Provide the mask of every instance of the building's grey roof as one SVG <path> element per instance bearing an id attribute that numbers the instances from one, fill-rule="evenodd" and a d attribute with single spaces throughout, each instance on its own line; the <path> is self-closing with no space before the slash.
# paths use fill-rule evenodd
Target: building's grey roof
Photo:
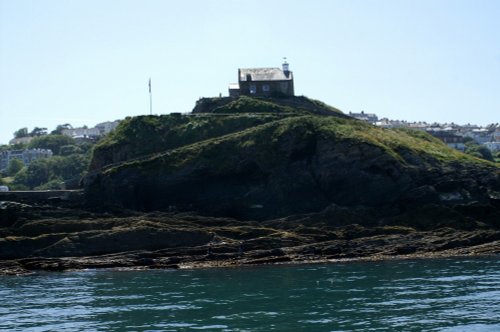
<path id="1" fill-rule="evenodd" d="M 281 69 L 277 68 L 243 68 L 239 70 L 239 81 L 247 81 L 247 75 L 251 75 L 251 81 L 274 81 L 291 80 L 292 76 L 291 72 L 287 77 Z"/>

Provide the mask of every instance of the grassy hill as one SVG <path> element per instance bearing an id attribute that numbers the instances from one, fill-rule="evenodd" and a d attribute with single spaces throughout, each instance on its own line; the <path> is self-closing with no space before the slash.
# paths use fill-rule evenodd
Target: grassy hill
<path id="1" fill-rule="evenodd" d="M 199 101 L 194 109 L 195 113 L 184 115 L 139 116 L 125 119 L 118 128 L 104 139 L 95 147 L 90 169 L 97 170 L 103 167 L 142 157 L 151 157 L 156 154 L 250 129 L 254 130 L 261 125 L 280 121 L 282 131 L 312 124 L 324 134 L 336 139 L 350 139 L 354 143 L 364 143 L 379 147 L 402 162 L 408 153 L 418 154 L 423 157 L 431 157 L 445 161 L 483 162 L 445 146 L 441 141 L 423 132 L 405 129 L 382 129 L 345 116 L 338 110 L 320 102 L 301 97 L 294 99 L 263 100 L 244 96 L 237 99 L 227 98 L 206 98 Z M 326 115 L 331 116 L 321 116 L 309 117 L 313 115 Z M 300 120 L 292 120 L 298 116 Z M 294 104 L 299 107 L 290 107 Z"/>
<path id="2" fill-rule="evenodd" d="M 287 117 L 301 116 L 307 114 L 319 114 L 335 116 L 344 116 L 340 111 L 321 102 L 303 97 L 272 99 L 251 98 L 243 96 L 237 99 L 229 98 L 204 98 L 198 101 L 192 114 L 186 115 L 179 114 L 155 116 L 142 116 L 126 118 L 117 129 L 103 139 L 94 149 L 94 156 L 90 166 L 91 170 L 99 169 L 105 166 L 183 146 L 240 131 Z"/>
<path id="3" fill-rule="evenodd" d="M 5 260 L 0 266 L 0 274 L 19 274 L 34 270 L 57 270 L 108 267 L 132 267 L 151 268 L 264 264 L 280 262 L 329 261 L 333 259 L 415 257 L 442 255 L 498 254 L 500 234 L 500 170 L 497 165 L 451 149 L 437 139 L 421 131 L 379 128 L 351 118 L 332 107 L 304 97 L 270 99 L 242 98 L 206 98 L 199 100 L 191 114 L 131 117 L 122 122 L 118 128 L 95 147 L 90 173 L 83 179 L 85 202 L 50 199 L 29 204 L 14 202 L 0 202 L 0 256 Z"/>
<path id="4" fill-rule="evenodd" d="M 449 205 L 476 202 L 490 205 L 490 198 L 500 192 L 498 167 L 494 164 L 466 155 L 447 147 L 444 143 L 423 132 L 398 129 L 382 129 L 345 116 L 326 107 L 320 112 L 295 108 L 288 105 L 299 101 L 254 100 L 247 97 L 208 107 L 197 105 L 195 114 L 131 118 L 124 122 L 115 133 L 96 148 L 93 163 L 95 170 L 108 164 L 103 170 L 95 172 L 84 181 L 89 204 L 98 205 L 106 204 L 122 206 L 140 210 L 189 209 L 213 215 L 263 219 L 319 211 L 333 204 L 356 209 L 360 206 L 377 208 L 382 219 L 405 213 L 413 207 L 438 206 L 448 212 L 440 212 L 444 219 L 463 220 L 460 213 L 449 210 Z M 429 219 L 429 213 L 422 213 L 423 218 Z"/>

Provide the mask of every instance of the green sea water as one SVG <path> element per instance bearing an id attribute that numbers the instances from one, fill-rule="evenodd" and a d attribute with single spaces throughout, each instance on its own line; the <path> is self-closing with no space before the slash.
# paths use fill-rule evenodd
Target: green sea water
<path id="1" fill-rule="evenodd" d="M 337 263 L 317 265 L 289 265 L 195 270 L 115 271 L 88 271 L 57 273 L 42 273 L 24 277 L 0 276 L 0 330 L 13 331 L 293 331 L 500 331 L 500 260 L 498 256 L 486 258 L 447 259 L 352 263 Z"/>

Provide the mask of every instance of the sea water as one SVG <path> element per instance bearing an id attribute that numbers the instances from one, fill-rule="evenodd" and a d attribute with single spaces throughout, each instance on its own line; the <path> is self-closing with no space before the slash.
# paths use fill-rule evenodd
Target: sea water
<path id="1" fill-rule="evenodd" d="M 440 259 L 354 263 L 334 263 L 318 265 L 290 265 L 188 270 L 116 271 L 97 270 L 59 273 L 41 273 L 29 276 L 0 276 L 0 330 L 15 331 L 302 331 L 500 331 L 500 260 L 498 256 L 485 258 Z"/>

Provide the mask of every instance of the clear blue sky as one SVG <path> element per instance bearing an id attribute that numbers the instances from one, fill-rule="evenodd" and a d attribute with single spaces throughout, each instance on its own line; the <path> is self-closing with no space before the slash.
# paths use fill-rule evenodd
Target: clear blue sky
<path id="1" fill-rule="evenodd" d="M 227 84 L 236 81 L 238 67 L 279 67 L 285 55 L 295 76 L 296 94 L 322 100 L 347 112 L 364 111 L 395 119 L 484 124 L 500 122 L 500 1 L 494 0 L 347 0 L 269 1 L 259 0 L 205 1 L 121 0 L 110 1 L 0 0 L 0 143 L 7 143 L 14 131 L 22 127 L 46 127 L 50 130 L 63 123 L 93 126 L 99 122 L 149 113 L 148 77 L 152 77 L 153 113 L 189 112 L 200 96 L 227 95 Z"/>

